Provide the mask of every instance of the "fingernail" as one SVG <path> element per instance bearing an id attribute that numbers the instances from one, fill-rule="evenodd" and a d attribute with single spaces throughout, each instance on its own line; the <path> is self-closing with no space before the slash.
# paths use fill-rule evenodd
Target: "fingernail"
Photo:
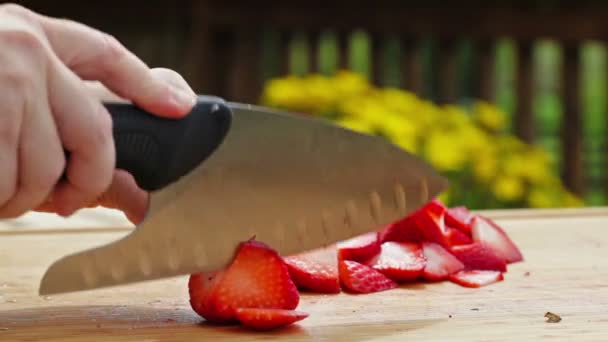
<path id="1" fill-rule="evenodd" d="M 172 90 L 172 99 L 174 103 L 180 107 L 184 107 L 191 108 L 195 104 L 196 100 L 196 95 L 191 91 L 184 90 L 179 88 L 173 87 Z"/>

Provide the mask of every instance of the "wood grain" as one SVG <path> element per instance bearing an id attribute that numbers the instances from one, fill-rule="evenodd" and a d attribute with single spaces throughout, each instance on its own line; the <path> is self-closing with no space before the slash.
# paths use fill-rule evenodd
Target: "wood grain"
<path id="1" fill-rule="evenodd" d="M 504 282 L 479 289 L 467 289 L 450 283 L 414 284 L 390 291 L 367 295 L 303 295 L 299 308 L 311 314 L 309 318 L 288 329 L 270 333 L 253 333 L 234 326 L 217 327 L 205 324 L 189 307 L 185 277 L 45 298 L 37 297 L 37 286 L 46 267 L 59 256 L 120 238 L 128 231 L 66 230 L 48 234 L 42 229 L 37 234 L 0 234 L 0 341 L 259 341 L 269 339 L 299 341 L 439 341 L 448 339 L 458 341 L 568 340 L 585 341 L 605 341 L 608 337 L 608 255 L 605 251 L 608 244 L 608 215 L 569 215 L 561 217 L 506 219 L 499 220 L 523 251 L 526 261 L 510 266 Z M 558 323 L 546 323 L 543 316 L 547 310 L 561 315 L 562 321 Z M 509 216 L 504 212 L 493 212 L 498 215 Z"/>

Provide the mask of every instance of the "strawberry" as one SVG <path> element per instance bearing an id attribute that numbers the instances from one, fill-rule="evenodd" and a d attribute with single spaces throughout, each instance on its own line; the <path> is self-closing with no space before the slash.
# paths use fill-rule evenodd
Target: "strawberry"
<path id="1" fill-rule="evenodd" d="M 446 209 L 445 218 L 446 223 L 450 226 L 458 229 L 469 236 L 471 235 L 471 221 L 473 216 L 467 208 L 462 206 Z"/>
<path id="2" fill-rule="evenodd" d="M 494 270 L 504 272 L 506 271 L 506 264 L 503 258 L 495 253 L 492 249 L 481 243 L 476 242 L 468 245 L 455 246 L 451 248 L 451 253 L 462 262 L 467 270 Z"/>
<path id="3" fill-rule="evenodd" d="M 426 263 L 420 244 L 408 242 L 393 242 L 389 241 L 382 244 L 380 253 L 366 262 L 367 265 L 382 273 L 393 281 L 400 282 L 416 279 L 421 275 Z"/>
<path id="4" fill-rule="evenodd" d="M 425 241 L 435 242 L 445 247 L 449 247 L 450 245 L 447 235 L 448 232 L 445 223 L 445 207 L 439 202 L 435 200 L 426 205 L 416 217 L 418 227 L 421 231 Z"/>
<path id="5" fill-rule="evenodd" d="M 340 293 L 340 288 L 337 267 L 331 267 L 329 265 L 307 259 L 301 256 L 289 256 L 284 259 L 288 267 L 289 273 L 292 279 L 298 288 L 315 292 L 326 293 Z"/>
<path id="6" fill-rule="evenodd" d="M 395 288 L 399 285 L 379 272 L 370 267 L 355 261 L 347 260 L 339 260 L 339 269 L 340 281 L 345 288 L 356 293 L 366 293 L 379 292 Z"/>
<path id="7" fill-rule="evenodd" d="M 449 246 L 464 245 L 469 244 L 473 242 L 470 237 L 463 233 L 459 230 L 455 228 L 450 227 L 446 227 L 447 232 L 446 235 L 446 239 Z"/>
<path id="8" fill-rule="evenodd" d="M 226 323 L 236 321 L 235 310 L 243 307 L 256 308 L 295 309 L 299 303 L 299 292 L 290 277 L 287 266 L 277 252 L 261 242 L 250 240 L 239 245 L 235 257 L 227 269 L 208 277 L 201 274 L 191 275 L 189 283 L 190 301 L 192 308 L 200 315 L 209 321 L 220 323 Z"/>
<path id="9" fill-rule="evenodd" d="M 446 280 L 449 275 L 460 271 L 464 269 L 464 264 L 446 250 L 439 244 L 431 242 L 422 242 L 422 248 L 426 263 L 422 275 L 422 277 L 428 280 L 433 281 Z"/>
<path id="10" fill-rule="evenodd" d="M 415 213 L 402 219 L 394 222 L 386 226 L 384 229 L 380 231 L 379 237 L 380 243 L 389 241 L 402 242 L 420 242 L 424 240 L 422 233 L 417 225 Z"/>
<path id="11" fill-rule="evenodd" d="M 238 308 L 235 312 L 236 317 L 245 327 L 256 330 L 270 330 L 284 327 L 293 323 L 304 319 L 308 317 L 308 314 L 303 312 L 290 310 L 278 309 L 245 308 L 244 308 Z"/>
<path id="12" fill-rule="evenodd" d="M 363 261 L 368 259 L 379 253 L 380 249 L 380 245 L 377 232 L 370 232 L 338 243 L 338 259 L 341 260 Z"/>
<path id="13" fill-rule="evenodd" d="M 498 271 L 480 270 L 469 270 L 467 271 L 461 271 L 456 273 L 449 276 L 450 281 L 465 287 L 477 288 L 494 283 L 501 281 L 504 279 L 503 273 Z"/>
<path id="14" fill-rule="evenodd" d="M 523 260 L 523 256 L 518 248 L 503 230 L 494 222 L 488 218 L 481 216 L 475 216 L 472 220 L 472 236 L 474 241 L 483 243 L 504 259 L 506 263 L 515 263 Z"/>

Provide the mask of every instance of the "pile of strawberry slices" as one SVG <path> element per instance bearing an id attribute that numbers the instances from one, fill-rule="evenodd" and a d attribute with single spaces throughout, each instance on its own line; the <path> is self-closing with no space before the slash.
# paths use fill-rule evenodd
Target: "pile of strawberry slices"
<path id="1" fill-rule="evenodd" d="M 488 218 L 471 213 L 466 207 L 448 208 L 437 200 L 433 200 L 417 211 L 377 232 L 367 233 L 337 244 L 337 258 L 323 261 L 306 254 L 282 257 L 269 246 L 261 242 L 252 240 L 241 243 L 230 266 L 223 270 L 210 274 L 192 274 L 189 281 L 190 303 L 195 312 L 211 323 L 239 323 L 245 327 L 258 330 L 268 330 L 283 327 L 308 317 L 307 313 L 295 310 L 299 303 L 299 291 L 332 294 L 336 294 L 342 291 L 361 294 L 384 291 L 397 288 L 399 284 L 420 281 L 435 282 L 447 280 L 462 286 L 475 288 L 501 281 L 508 264 L 523 261 L 523 256 L 515 244 L 497 224 Z"/>

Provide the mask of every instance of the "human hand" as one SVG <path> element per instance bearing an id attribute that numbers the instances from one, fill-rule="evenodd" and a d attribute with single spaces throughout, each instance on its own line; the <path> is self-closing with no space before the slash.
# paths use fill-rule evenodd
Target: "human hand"
<path id="1" fill-rule="evenodd" d="M 187 114 L 196 100 L 195 94 L 179 76 L 165 69 L 152 70 L 111 36 L 78 23 L 43 16 L 16 5 L 0 5 L 0 114 L 0 168 L 3 172 L 0 182 L 0 218 L 16 217 L 32 209 L 55 212 L 61 215 L 69 215 L 81 208 L 98 204 L 122 209 L 132 221 L 141 220 L 147 202 L 146 193 L 136 187 L 132 177 L 128 173 L 115 170 L 115 157 L 111 117 L 102 105 L 99 95 L 103 93 L 129 101 L 156 115 L 177 118 Z M 70 152 L 70 159 L 66 160 L 64 150 Z M 64 171 L 67 179 L 58 183 Z"/>

